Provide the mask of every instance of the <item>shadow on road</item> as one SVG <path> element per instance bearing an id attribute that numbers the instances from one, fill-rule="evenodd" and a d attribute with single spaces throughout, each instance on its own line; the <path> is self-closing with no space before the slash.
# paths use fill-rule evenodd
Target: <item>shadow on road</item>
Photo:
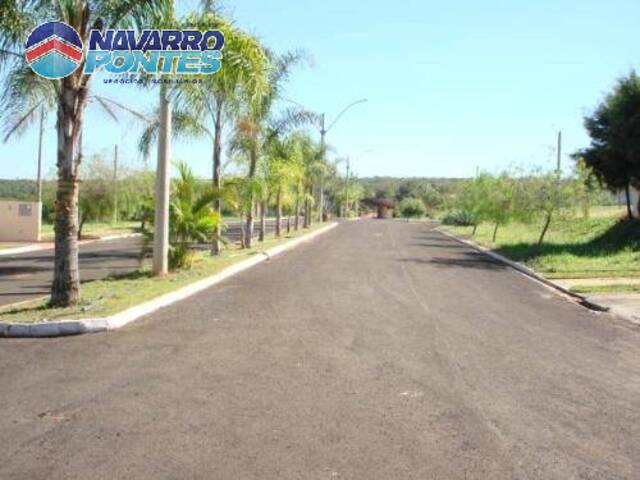
<path id="1" fill-rule="evenodd" d="M 465 252 L 462 256 L 450 257 L 435 257 L 425 258 L 421 257 L 413 258 L 403 258 L 398 260 L 403 262 L 427 265 L 431 265 L 444 268 L 466 268 L 486 270 L 503 270 L 507 268 L 505 265 L 492 260 L 481 253 L 471 252 Z"/>

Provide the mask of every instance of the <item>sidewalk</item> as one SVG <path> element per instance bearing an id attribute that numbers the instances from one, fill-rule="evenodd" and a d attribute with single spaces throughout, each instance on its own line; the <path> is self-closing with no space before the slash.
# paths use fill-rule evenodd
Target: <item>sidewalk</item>
<path id="1" fill-rule="evenodd" d="M 608 308 L 611 313 L 630 319 L 634 323 L 640 324 L 640 294 L 634 293 L 608 293 L 606 294 L 591 294 L 587 295 L 587 299 L 591 302 L 602 306 Z"/>
<path id="2" fill-rule="evenodd" d="M 640 293 L 634 292 L 617 292 L 613 291 L 609 292 L 605 291 L 601 292 L 583 293 L 575 287 L 592 287 L 604 289 L 617 286 L 640 285 L 640 278 L 627 278 L 616 277 L 612 278 L 592 278 L 570 279 L 555 279 L 554 282 L 565 288 L 579 292 L 586 297 L 588 301 L 606 308 L 613 313 L 632 318 L 635 322 L 640 323 Z"/>

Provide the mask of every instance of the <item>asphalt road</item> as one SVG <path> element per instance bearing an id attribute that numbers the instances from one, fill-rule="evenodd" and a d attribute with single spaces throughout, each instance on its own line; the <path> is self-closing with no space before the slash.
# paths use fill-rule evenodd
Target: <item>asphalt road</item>
<path id="1" fill-rule="evenodd" d="M 382 479 L 640 479 L 640 330 L 605 314 L 596 314 L 570 302 L 534 282 L 431 230 L 427 225 L 387 221 L 364 221 L 345 224 L 315 240 L 114 333 L 44 340 L 5 339 L 0 342 L 0 449 L 0 478 L 6 479 Z"/>
<path id="2" fill-rule="evenodd" d="M 41 297 L 49 294 L 53 275 L 53 249 L 39 251 L 7 256 L 0 256 L 0 306 Z M 79 256 L 81 281 L 86 281 L 100 279 L 113 275 L 128 273 L 139 268 L 140 262 L 140 238 L 131 237 L 122 239 L 93 242 L 79 246 L 80 252 Z"/>
<path id="3" fill-rule="evenodd" d="M 0 255 L 0 307 L 49 295 L 53 274 L 53 249 L 6 256 Z M 124 274 L 137 270 L 140 266 L 141 240 L 135 237 L 121 239 L 101 241 L 80 245 L 80 276 L 82 282 L 105 278 L 114 275 Z M 239 242 L 241 234 L 239 222 L 229 222 L 224 233 L 230 242 Z M 272 233 L 275 229 L 276 220 L 270 219 L 266 223 L 266 234 Z M 260 226 L 259 220 L 254 226 L 254 237 L 258 237 Z M 198 245 L 202 249 L 209 250 L 209 245 Z M 282 228 L 286 228 L 286 219 Z"/>

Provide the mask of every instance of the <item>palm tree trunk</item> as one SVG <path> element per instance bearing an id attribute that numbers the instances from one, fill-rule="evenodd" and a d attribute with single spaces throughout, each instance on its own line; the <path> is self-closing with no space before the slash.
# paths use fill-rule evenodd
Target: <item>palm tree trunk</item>
<path id="1" fill-rule="evenodd" d="M 61 90 L 58 103 L 57 118 L 58 147 L 57 152 L 57 187 L 55 207 L 55 244 L 54 271 L 50 302 L 54 306 L 65 307 L 75 305 L 79 298 L 78 237 L 78 167 L 81 161 L 80 142 L 84 107 L 86 103 L 86 89 L 80 86 L 83 82 L 74 75 L 66 78 L 61 83 Z"/>
<path id="2" fill-rule="evenodd" d="M 246 236 L 245 227 L 241 222 L 240 233 L 240 244 L 241 248 L 246 248 Z"/>
<path id="3" fill-rule="evenodd" d="M 266 220 L 267 202 L 263 200 L 261 203 L 260 214 L 260 224 L 259 241 L 262 242 L 265 240 L 266 224 Z"/>
<path id="4" fill-rule="evenodd" d="M 276 237 L 281 237 L 282 213 L 282 199 L 281 188 L 278 188 L 276 198 L 276 222 L 275 233 Z"/>
<path id="5" fill-rule="evenodd" d="M 216 103 L 216 107 L 214 131 L 213 166 L 213 188 L 220 193 L 221 185 L 221 153 L 222 131 L 222 104 L 219 99 Z M 213 203 L 213 209 L 217 216 L 218 220 L 212 241 L 211 250 L 211 255 L 219 255 L 222 247 L 220 240 L 222 223 L 221 208 L 221 202 L 219 198 L 216 198 Z"/>
<path id="6" fill-rule="evenodd" d="M 633 214 L 631 204 L 630 186 L 628 182 L 625 186 L 626 205 L 627 209 L 628 218 L 631 219 L 633 218 Z"/>
<path id="7" fill-rule="evenodd" d="M 287 234 L 290 234 L 291 230 L 291 216 L 289 213 L 287 216 L 287 224 L 286 231 L 287 229 Z"/>
<path id="8" fill-rule="evenodd" d="M 246 221 L 245 226 L 245 248 L 251 248 L 252 244 L 253 231 L 254 229 L 253 212 L 255 204 L 254 194 L 251 190 L 250 196 L 249 207 L 247 211 Z M 258 156 L 256 150 L 252 149 L 250 153 L 250 162 L 249 173 L 248 177 L 252 180 L 255 176 Z"/>
<path id="9" fill-rule="evenodd" d="M 299 230 L 300 216 L 300 203 L 299 198 L 296 198 L 295 207 L 295 219 L 294 228 L 296 231 Z"/>
<path id="10" fill-rule="evenodd" d="M 305 211 L 304 228 L 308 228 L 311 226 L 312 220 L 311 218 L 312 210 L 310 199 L 313 194 L 313 185 L 310 185 L 308 189 L 308 196 L 305 200 Z"/>

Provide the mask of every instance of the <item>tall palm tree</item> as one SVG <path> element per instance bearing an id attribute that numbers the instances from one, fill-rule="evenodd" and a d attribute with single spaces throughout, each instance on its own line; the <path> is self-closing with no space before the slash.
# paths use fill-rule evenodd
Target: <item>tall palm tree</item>
<path id="1" fill-rule="evenodd" d="M 90 76 L 82 74 L 82 65 L 72 75 L 52 82 L 55 88 L 57 107 L 57 186 L 55 216 L 55 249 L 54 272 L 50 303 L 55 306 L 68 306 L 76 304 L 79 298 L 78 247 L 77 241 L 78 219 L 78 168 L 81 161 L 80 141 L 84 120 L 84 115 L 90 91 Z M 3 66 L 10 68 L 5 82 L 16 82 L 25 67 L 25 61 L 21 50 L 28 33 L 41 22 L 55 18 L 68 24 L 76 30 L 83 41 L 87 41 L 90 30 L 123 27 L 131 28 L 148 27 L 157 24 L 158 19 L 173 17 L 173 0 L 14 0 L 0 3 L 0 60 Z"/>
<path id="2" fill-rule="evenodd" d="M 202 131 L 213 131 L 213 135 L 209 135 L 212 141 L 213 188 L 221 189 L 222 161 L 222 140 L 224 127 L 237 114 L 242 103 L 251 106 L 266 93 L 268 85 L 267 71 L 268 63 L 266 52 L 258 40 L 235 26 L 228 20 L 213 12 L 206 10 L 204 14 L 190 16 L 187 21 L 194 23 L 214 25 L 225 32 L 224 67 L 215 75 L 202 76 L 202 84 L 185 83 L 178 88 L 176 97 L 178 106 L 192 115 L 195 121 L 204 126 L 210 126 Z M 219 254 L 221 247 L 219 229 L 211 245 L 212 256 Z M 219 215 L 221 212 L 221 202 L 217 198 L 214 202 L 214 208 Z"/>
<path id="3" fill-rule="evenodd" d="M 299 126 L 311 123 L 317 120 L 317 114 L 295 107 L 277 111 L 278 101 L 281 97 L 282 90 L 289 77 L 292 67 L 303 59 L 301 52 L 289 52 L 283 55 L 269 53 L 268 84 L 265 90 L 255 102 L 245 106 L 245 113 L 237 123 L 231 145 L 231 151 L 241 156 L 248 164 L 247 179 L 255 179 L 259 161 L 264 157 L 267 146 L 279 135 Z M 246 246 L 250 249 L 253 235 L 253 216 L 255 193 L 250 193 L 249 207 L 245 213 L 245 238 Z"/>
<path id="4" fill-rule="evenodd" d="M 265 164 L 268 165 L 267 182 L 275 198 L 276 216 L 276 224 L 275 233 L 277 237 L 281 236 L 283 205 L 284 201 L 288 198 L 294 189 L 297 180 L 303 171 L 302 154 L 302 146 L 300 143 L 300 137 L 296 135 L 285 137 L 277 136 L 272 138 L 267 150 L 267 158 Z"/>

